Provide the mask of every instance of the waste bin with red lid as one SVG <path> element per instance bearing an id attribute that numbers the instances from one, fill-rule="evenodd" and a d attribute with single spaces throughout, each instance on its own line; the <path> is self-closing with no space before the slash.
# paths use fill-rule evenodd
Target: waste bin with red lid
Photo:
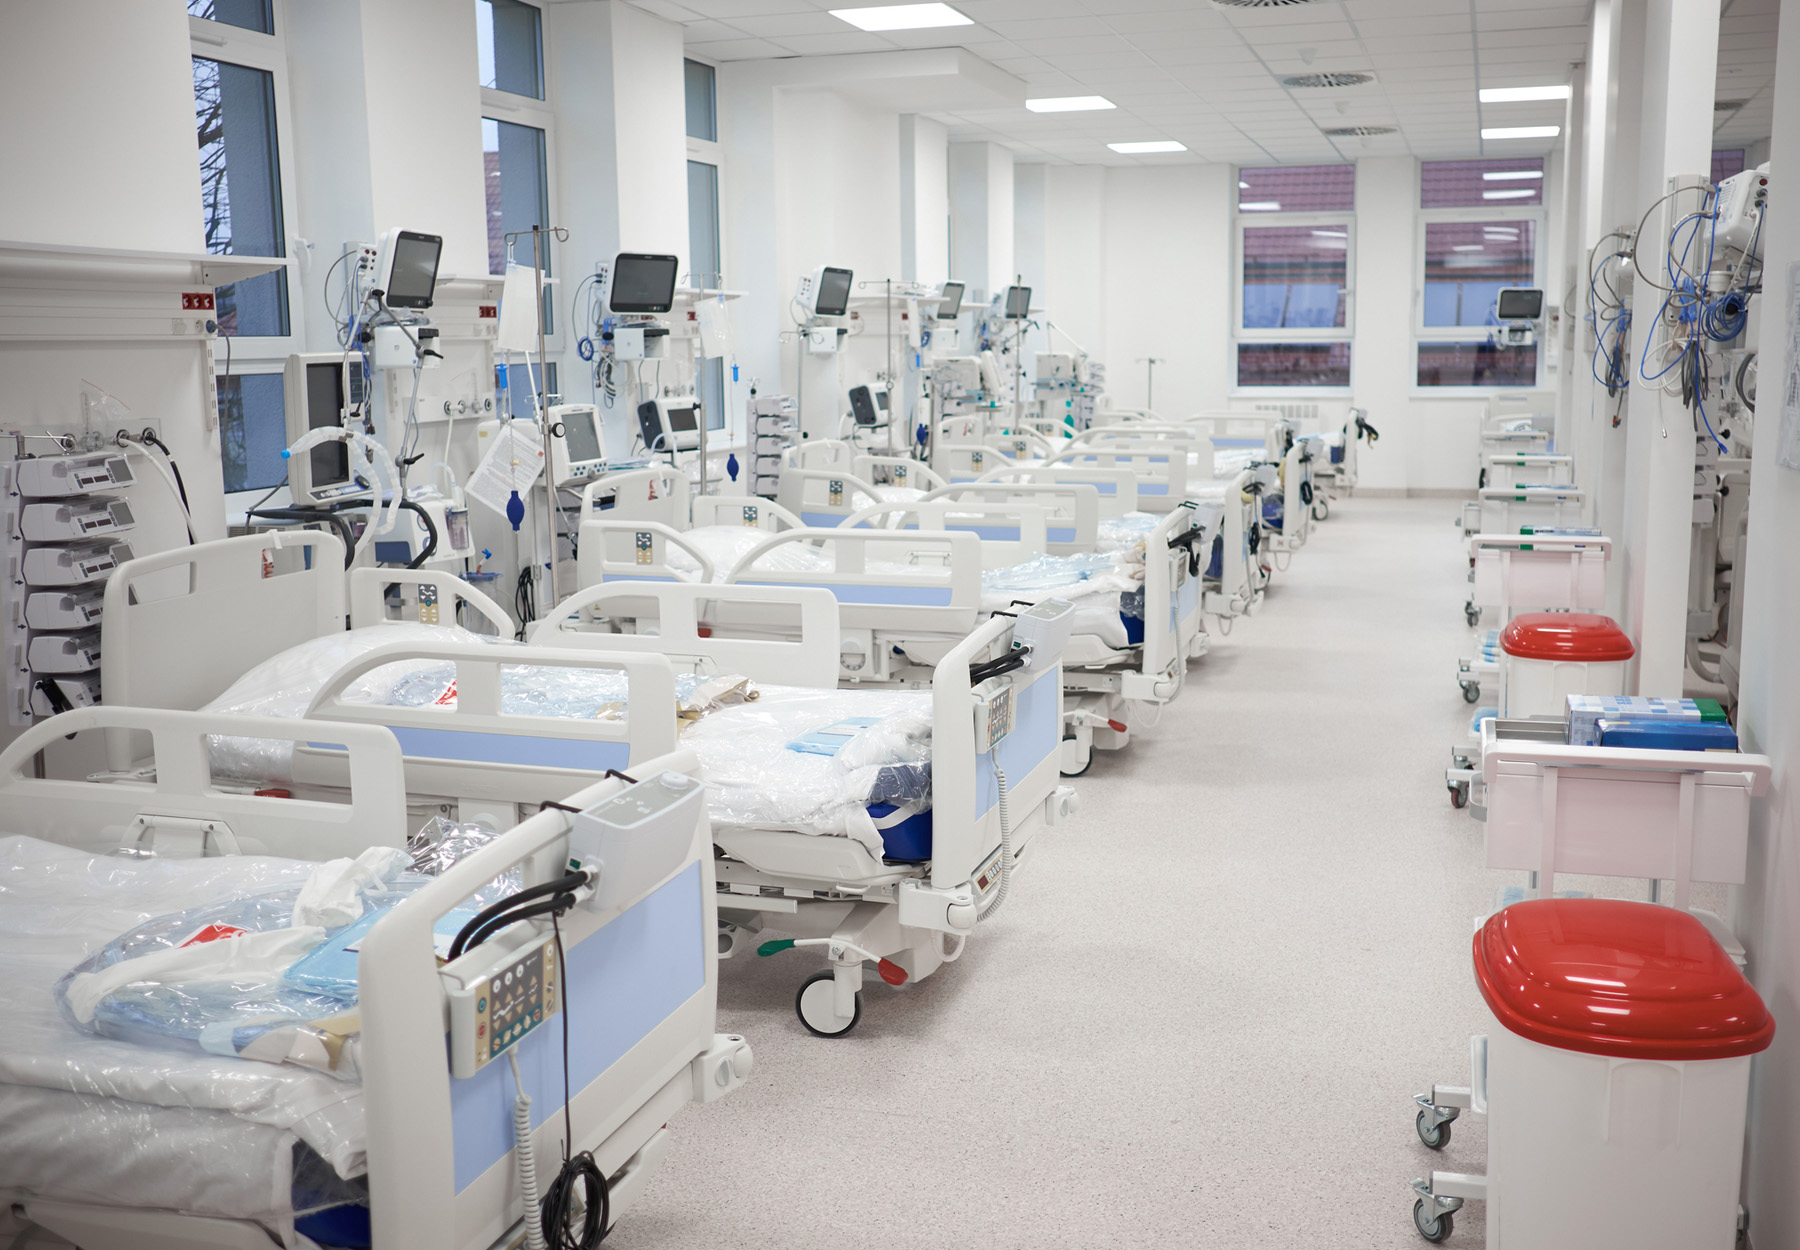
<path id="1" fill-rule="evenodd" d="M 1557 612 L 1521 614 L 1508 623 L 1500 633 L 1504 672 L 1501 713 L 1505 718 L 1563 717 L 1569 694 L 1625 694 L 1626 668 L 1636 651 L 1630 639 L 1610 617 L 1594 614 Z"/>
<path id="2" fill-rule="evenodd" d="M 1594 1250 L 1601 1246 L 1635 1250 L 1730 1250 L 1734 1246 L 1751 1056 L 1769 1047 L 1775 1027 L 1765 1005 L 1712 935 L 1691 914 L 1658 904 L 1589 898 L 1521 901 L 1492 915 L 1474 936 L 1475 978 L 1495 1022 L 1487 1041 L 1484 1085 L 1488 1127 L 1486 1235 L 1490 1250 Z"/>

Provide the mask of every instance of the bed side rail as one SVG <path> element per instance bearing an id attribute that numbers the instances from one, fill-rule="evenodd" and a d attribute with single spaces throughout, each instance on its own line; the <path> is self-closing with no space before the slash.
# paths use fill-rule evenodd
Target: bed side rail
<path id="1" fill-rule="evenodd" d="M 991 471 L 977 480 L 976 485 L 1003 484 L 1020 485 L 1089 486 L 1095 491 L 1099 517 L 1114 517 L 1138 510 L 1138 476 L 1131 468 L 1078 467 L 1070 464 L 1008 466 Z"/>
<path id="2" fill-rule="evenodd" d="M 680 532 L 666 524 L 655 521 L 620 519 L 584 519 L 579 528 L 579 547 L 576 560 L 578 583 L 584 587 L 611 581 L 710 581 L 716 573 L 712 560 Z M 667 557 L 671 546 L 685 552 L 698 566 L 698 571 L 675 569 Z"/>
<path id="3" fill-rule="evenodd" d="M 902 456 L 859 455 L 852 461 L 851 474 L 861 481 L 875 483 L 879 475 L 886 475 L 888 485 L 916 488 L 926 492 L 945 486 L 945 480 L 923 462 Z"/>
<path id="4" fill-rule="evenodd" d="M 1046 462 L 1046 467 L 1068 466 L 1077 469 L 1100 468 L 1125 468 L 1137 475 L 1138 507 L 1147 511 L 1166 511 L 1177 504 L 1186 496 L 1191 442 L 1183 440 L 1178 442 L 1154 441 L 1107 443 L 1065 450 Z"/>
<path id="5" fill-rule="evenodd" d="M 1000 500 L 953 501 L 940 500 L 878 505 L 855 512 L 842 523 L 841 529 L 873 529 L 879 531 L 941 531 L 973 533 L 982 540 L 982 560 L 984 569 L 1006 568 L 1046 553 L 1048 524 L 1045 510 L 1035 503 Z"/>
<path id="6" fill-rule="evenodd" d="M 407 788 L 415 793 L 526 802 L 541 789 L 544 797 L 558 798 L 570 788 L 562 779 L 572 774 L 602 772 L 674 750 L 677 732 L 674 669 L 664 656 L 552 648 L 520 648 L 478 643 L 402 641 L 379 646 L 336 671 L 315 696 L 307 714 L 310 720 L 385 726 L 393 731 L 406 758 Z M 626 675 L 625 715 L 611 718 L 580 718 L 507 712 L 502 709 L 502 669 L 522 665 L 554 669 L 616 670 Z M 400 707 L 350 701 L 344 694 L 358 679 L 384 665 L 404 660 L 442 661 L 454 665 L 454 696 L 425 707 Z M 343 753 L 314 742 L 295 750 L 295 779 L 333 785 L 340 774 Z"/>
<path id="7" fill-rule="evenodd" d="M 787 529 L 804 527 L 804 522 L 790 510 L 773 501 L 754 496 L 718 495 L 700 495 L 692 500 L 693 527 L 724 525 L 739 525 L 776 532 Z"/>
<path id="8" fill-rule="evenodd" d="M 848 469 L 783 468 L 778 485 L 778 500 L 785 509 L 799 517 L 806 526 L 830 528 L 837 525 L 853 511 L 882 501 L 872 484 L 857 477 Z"/>
<path id="9" fill-rule="evenodd" d="M 661 522 L 679 530 L 688 526 L 691 486 L 685 474 L 671 466 L 661 465 L 646 468 L 605 474 L 584 486 L 581 497 L 580 518 L 600 517 Z"/>
<path id="10" fill-rule="evenodd" d="M 1046 524 L 1045 549 L 1052 554 L 1077 554 L 1093 551 L 1096 542 L 1100 505 L 1098 489 L 1091 483 L 1043 481 L 1036 482 L 980 481 L 946 486 L 931 492 L 918 502 L 927 503 L 943 500 L 965 503 L 976 501 L 1030 502 L 1044 510 Z"/>
<path id="11" fill-rule="evenodd" d="M 387 623 L 387 594 L 390 588 L 400 587 L 415 620 L 424 624 L 458 624 L 458 608 L 466 605 L 473 613 L 492 625 L 495 633 L 510 638 L 515 627 L 507 612 L 489 596 L 448 570 L 363 567 L 352 570 L 349 581 L 351 627 L 358 628 Z"/>
<path id="12" fill-rule="evenodd" d="M 790 586 L 823 586 L 837 598 L 842 626 L 877 630 L 912 629 L 960 635 L 973 628 L 981 597 L 981 540 L 972 533 L 915 531 L 904 534 L 872 530 L 802 529 L 773 536 L 745 555 L 725 579 L 727 583 Z M 816 543 L 830 568 L 795 570 L 774 567 L 783 546 Z"/>
<path id="13" fill-rule="evenodd" d="M 376 725 L 329 724 L 288 718 L 231 716 L 165 709 L 134 708 L 111 704 L 75 710 L 35 723 L 0 754 L 0 804 L 7 830 L 104 853 L 126 843 L 168 853 L 253 853 L 308 859 L 354 856 L 371 845 L 404 846 L 407 831 L 401 750 L 393 734 Z M 348 751 L 347 802 L 325 802 L 228 792 L 214 786 L 207 737 L 227 735 L 298 741 L 321 740 L 339 744 Z M 65 735 L 90 730 L 121 730 L 144 736 L 154 747 L 155 770 L 120 782 L 35 778 L 34 754 Z"/>
<path id="14" fill-rule="evenodd" d="M 577 592 L 534 626 L 528 640 L 533 646 L 666 655 L 678 668 L 698 673 L 739 674 L 771 684 L 830 689 L 837 687 L 840 635 L 837 600 L 824 588 L 752 585 L 632 584 L 607 583 Z M 647 600 L 655 608 L 657 633 L 601 633 L 588 623 L 594 618 L 633 616 L 642 612 Z M 790 636 L 744 636 L 740 631 L 764 632 L 791 622 L 798 615 L 798 634 Z"/>

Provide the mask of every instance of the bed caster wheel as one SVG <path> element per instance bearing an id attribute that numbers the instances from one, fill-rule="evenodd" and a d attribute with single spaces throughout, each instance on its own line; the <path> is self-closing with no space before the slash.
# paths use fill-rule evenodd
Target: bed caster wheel
<path id="1" fill-rule="evenodd" d="M 1448 787 L 1451 803 L 1454 808 L 1460 810 L 1468 806 L 1470 795 L 1469 787 L 1466 783 L 1454 785 Z"/>
<path id="2" fill-rule="evenodd" d="M 1420 1141 L 1427 1147 L 1434 1150 L 1441 1150 L 1450 1142 L 1452 1135 L 1451 1120 L 1441 1120 L 1429 1109 L 1422 1109 L 1416 1114 L 1415 1127 Z"/>
<path id="3" fill-rule="evenodd" d="M 853 1014 L 847 1021 L 835 1014 L 834 973 L 829 969 L 814 974 L 803 981 L 797 993 L 795 1003 L 797 1015 L 805 1028 L 817 1037 L 841 1037 L 851 1032 L 860 1021 L 862 994 L 856 993 Z"/>
<path id="4" fill-rule="evenodd" d="M 1078 769 L 1071 770 L 1066 764 L 1059 764 L 1059 774 L 1065 778 L 1077 778 L 1085 775 L 1091 767 L 1094 756 L 1093 748 L 1090 746 Z M 1062 738 L 1062 744 L 1075 742 L 1076 738 Z M 1066 760 L 1068 753 L 1066 749 L 1061 753 Z"/>
<path id="5" fill-rule="evenodd" d="M 1314 504 L 1312 510 L 1313 520 L 1322 522 L 1327 519 L 1329 512 L 1329 503 L 1322 496 Z"/>
<path id="6" fill-rule="evenodd" d="M 1467 624 L 1470 628 L 1474 628 L 1478 626 L 1481 618 L 1481 609 L 1470 605 L 1465 605 L 1464 613 Z"/>
<path id="7" fill-rule="evenodd" d="M 1465 703 L 1473 705 L 1479 700 L 1481 691 L 1480 683 L 1464 681 L 1460 685 Z"/>
<path id="8" fill-rule="evenodd" d="M 1426 1205 L 1424 1199 L 1417 1199 L 1415 1203 L 1413 1214 L 1416 1229 L 1427 1242 L 1440 1243 L 1448 1239 L 1454 1228 L 1453 1216 L 1450 1212 L 1428 1216 L 1426 1212 Z"/>

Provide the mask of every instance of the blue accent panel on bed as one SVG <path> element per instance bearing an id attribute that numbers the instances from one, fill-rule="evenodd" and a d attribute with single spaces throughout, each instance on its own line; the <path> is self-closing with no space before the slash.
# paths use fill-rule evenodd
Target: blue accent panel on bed
<path id="1" fill-rule="evenodd" d="M 988 541 L 1019 541 L 1021 537 L 1019 526 L 948 525 L 945 529 L 960 532 L 971 532 Z"/>
<path id="2" fill-rule="evenodd" d="M 1168 485 L 1164 483 L 1149 483 L 1140 481 L 1138 485 L 1138 494 L 1143 495 L 1164 496 L 1168 495 Z"/>
<path id="3" fill-rule="evenodd" d="M 1171 598 L 1170 609 L 1170 631 L 1176 632 L 1179 621 L 1184 620 L 1191 616 L 1198 606 L 1200 594 L 1200 578 L 1190 576 L 1178 587 Z"/>
<path id="4" fill-rule="evenodd" d="M 1059 747 L 1061 734 L 1060 671 L 1053 671 L 1039 677 L 1015 696 L 1014 729 L 993 751 L 977 756 L 975 774 L 976 785 L 975 814 L 977 819 L 984 817 L 998 803 L 998 786 L 994 771 L 995 756 L 1008 774 L 1009 787 L 1017 785 Z"/>
<path id="5" fill-rule="evenodd" d="M 600 772 L 629 765 L 629 746 L 627 742 L 432 728 L 390 726 L 406 757 L 421 759 L 458 760 L 482 763 L 576 769 Z M 339 746 L 322 743 L 308 743 L 316 749 L 343 749 Z"/>
<path id="6" fill-rule="evenodd" d="M 807 527 L 818 528 L 837 528 L 844 519 L 848 516 L 848 512 L 842 513 L 825 513 L 806 511 L 802 511 L 800 515 L 803 522 Z"/>
<path id="7" fill-rule="evenodd" d="M 1116 495 L 1118 491 L 1117 483 L 1112 481 L 1100 481 L 1084 482 L 1080 479 L 1070 478 L 1069 481 L 1074 484 L 1086 484 L 1094 486 L 1100 495 Z"/>
<path id="8" fill-rule="evenodd" d="M 1070 543 L 1076 541 L 1078 531 L 1073 527 L 1047 527 L 1046 538 L 1047 542 Z"/>
<path id="9" fill-rule="evenodd" d="M 570 1052 L 570 1085 L 578 1094 L 705 986 L 705 963 L 700 864 L 696 863 L 566 952 L 569 1030 L 576 1043 Z M 455 1190 L 459 1193 L 509 1154 L 513 1145 L 512 1112 L 515 1091 L 508 1062 L 491 1062 L 468 1080 L 451 1079 L 451 1091 Z M 518 1055 L 535 1126 L 562 1113 L 561 1021 L 548 1021 L 518 1044 Z"/>
<path id="10" fill-rule="evenodd" d="M 812 587 L 823 585 L 832 592 L 840 603 L 906 606 L 951 606 L 953 597 L 952 589 L 947 587 L 801 582 L 764 582 L 759 581 L 746 584 Z"/>
<path id="11" fill-rule="evenodd" d="M 656 582 L 663 583 L 676 582 L 681 580 L 673 577 L 629 574 L 604 573 L 601 578 L 602 582 L 613 581 L 636 582 Z"/>
<path id="12" fill-rule="evenodd" d="M 1260 438 L 1242 437 L 1213 437 L 1210 441 L 1216 447 L 1249 448 L 1261 448 L 1265 446 L 1265 440 Z"/>

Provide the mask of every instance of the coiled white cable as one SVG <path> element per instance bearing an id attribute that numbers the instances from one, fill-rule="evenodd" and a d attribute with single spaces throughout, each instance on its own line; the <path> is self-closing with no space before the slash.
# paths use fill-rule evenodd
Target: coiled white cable
<path id="1" fill-rule="evenodd" d="M 530 1098 L 524 1091 L 515 1048 L 508 1051 L 517 1091 L 513 1112 L 515 1143 L 515 1158 L 523 1204 L 523 1215 L 525 1227 L 525 1244 L 529 1250 L 548 1250 L 543 1233 L 531 1132 Z"/>
<path id="2" fill-rule="evenodd" d="M 998 785 L 998 809 L 1001 828 L 1001 857 L 1000 880 L 993 901 L 979 919 L 984 922 L 996 915 L 1005 901 L 1009 892 L 1012 867 L 1011 829 L 1008 799 L 1008 786 L 1004 771 L 996 762 L 994 770 Z"/>

